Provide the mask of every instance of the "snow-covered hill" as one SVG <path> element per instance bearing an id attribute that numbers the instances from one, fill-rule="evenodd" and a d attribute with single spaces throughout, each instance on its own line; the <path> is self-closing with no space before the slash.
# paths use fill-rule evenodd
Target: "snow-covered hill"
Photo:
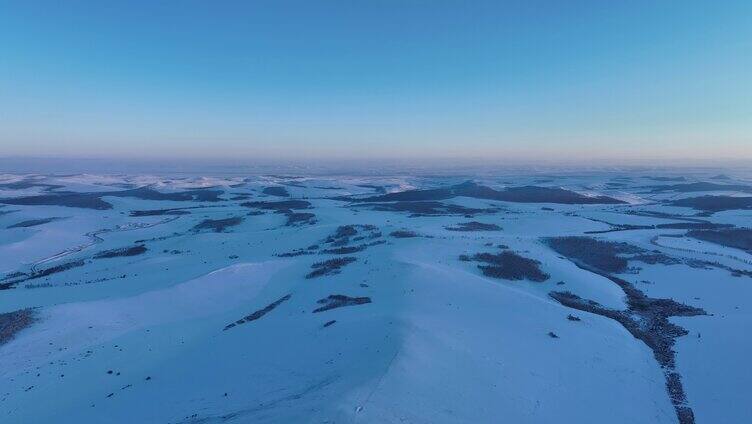
<path id="1" fill-rule="evenodd" d="M 752 421 L 752 407 L 746 400 L 752 380 L 747 361 L 752 349 L 746 330 L 752 323 L 752 183 L 742 174 L 719 182 L 706 175 L 605 174 L 486 176 L 477 179 L 409 176 L 363 177 L 282 176 L 4 175 L 0 176 L 0 421 L 4 423 L 266 423 L 743 423 Z"/>

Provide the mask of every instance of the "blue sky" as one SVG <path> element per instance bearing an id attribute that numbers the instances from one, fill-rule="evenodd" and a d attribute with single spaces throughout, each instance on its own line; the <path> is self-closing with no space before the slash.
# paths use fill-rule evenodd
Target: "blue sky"
<path id="1" fill-rule="evenodd" d="M 0 1 L 0 156 L 245 158 L 402 158 L 613 159 L 643 160 L 752 157 L 752 2 L 746 1 L 304 1 Z"/>

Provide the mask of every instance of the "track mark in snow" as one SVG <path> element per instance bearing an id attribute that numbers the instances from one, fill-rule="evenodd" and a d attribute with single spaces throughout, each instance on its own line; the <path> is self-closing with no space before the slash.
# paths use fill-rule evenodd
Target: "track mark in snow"
<path id="1" fill-rule="evenodd" d="M 136 223 L 119 226 L 113 229 L 103 229 L 85 234 L 92 240 L 88 243 L 68 249 L 46 258 L 42 259 L 31 264 L 30 268 L 32 272 L 36 272 L 38 266 L 84 250 L 87 248 L 105 241 L 98 235 L 116 232 L 128 231 L 149 228 L 168 223 L 180 218 L 176 216 L 153 223 Z"/>
<path id="2" fill-rule="evenodd" d="M 306 387 L 302 390 L 292 394 L 268 401 L 262 402 L 255 406 L 220 415 L 200 417 L 196 413 L 177 422 L 179 424 L 202 424 L 227 422 L 246 417 L 262 412 L 279 407 L 283 407 L 285 403 L 299 400 L 334 383 L 340 377 L 336 376 L 331 376 Z"/>

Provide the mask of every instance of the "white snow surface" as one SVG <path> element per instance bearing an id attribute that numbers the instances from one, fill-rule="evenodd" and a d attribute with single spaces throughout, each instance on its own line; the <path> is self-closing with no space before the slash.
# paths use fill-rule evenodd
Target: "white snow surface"
<path id="1" fill-rule="evenodd" d="M 650 348 L 610 318 L 569 308 L 549 297 L 551 291 L 568 291 L 617 311 L 628 308 L 624 291 L 610 280 L 581 268 L 546 245 L 546 237 L 583 236 L 626 243 L 677 258 L 677 264 L 630 262 L 630 273 L 620 275 L 652 298 L 668 298 L 706 310 L 707 315 L 669 318 L 689 333 L 676 339 L 676 367 L 697 423 L 752 423 L 752 406 L 747 402 L 752 376 L 748 362 L 752 348 L 746 329 L 752 325 L 752 278 L 728 270 L 752 271 L 752 256 L 746 251 L 692 239 L 679 229 L 647 229 L 601 233 L 613 224 L 646 225 L 681 222 L 678 218 L 625 214 L 629 210 L 680 214 L 718 223 L 750 227 L 752 211 L 735 210 L 697 218 L 695 210 L 664 205 L 671 193 L 649 194 L 644 187 L 678 183 L 648 181 L 633 175 L 628 183 L 611 187 L 607 184 L 625 173 L 560 176 L 485 176 L 477 181 L 493 187 L 540 185 L 626 200 L 624 205 L 587 205 L 516 203 L 459 197 L 440 201 L 447 205 L 491 210 L 468 217 L 464 213 L 424 215 L 356 207 L 334 196 L 353 195 L 357 198 L 420 188 L 435 188 L 463 182 L 460 178 L 408 176 L 198 176 L 94 175 L 57 176 L 0 175 L 0 183 L 38 182 L 62 187 L 3 188 L 1 200 L 63 191 L 91 193 L 147 186 L 168 194 L 204 187 L 223 191 L 220 202 L 147 200 L 131 197 L 104 197 L 113 208 L 101 210 L 50 205 L 0 204 L 0 283 L 13 283 L 0 293 L 0 314 L 32 308 L 35 321 L 0 345 L 0 422 L 5 423 L 585 423 L 678 423 L 663 373 Z M 496 279 L 482 274 L 477 262 L 459 260 L 460 255 L 509 251 L 537 261 L 546 281 Z M 289 213 L 252 208 L 242 202 L 307 200 L 312 207 L 294 212 L 315 214 L 314 221 L 286 226 Z M 339 247 L 326 241 L 344 225 L 371 225 L 374 233 L 338 246 L 372 245 L 344 254 L 322 251 Z M 337 272 L 317 278 L 306 278 L 314 263 L 345 256 L 357 258 Z M 370 302 L 315 312 L 329 295 L 368 298 Z M 470 221 L 497 224 L 501 231 L 452 232 L 447 227 Z M 145 246 L 145 253 L 101 258 L 96 254 L 133 246 Z M 240 221 L 218 231 L 197 227 L 201 222 L 236 218 Z M 291 198 L 262 195 L 268 186 L 285 186 Z M 181 214 L 140 216 L 131 212 L 178 208 Z M 38 277 L 37 272 L 76 261 L 84 264 Z M 22 221 L 62 218 L 29 227 L 7 228 Z M 389 234 L 396 230 L 414 231 L 419 237 L 398 238 Z M 689 267 L 688 260 L 712 262 L 720 266 Z M 301 248 L 306 254 L 284 255 Z"/>

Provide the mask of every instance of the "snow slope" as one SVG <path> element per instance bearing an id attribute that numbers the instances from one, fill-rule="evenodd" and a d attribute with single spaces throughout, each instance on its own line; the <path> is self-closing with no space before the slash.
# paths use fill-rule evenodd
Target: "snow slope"
<path id="1" fill-rule="evenodd" d="M 738 210 L 706 215 L 667 204 L 677 193 L 644 187 L 677 184 L 621 174 L 484 176 L 475 181 L 496 188 L 532 185 L 565 189 L 592 196 L 612 196 L 628 203 L 600 204 L 528 203 L 461 197 L 435 200 L 440 210 L 410 204 L 368 206 L 358 200 L 383 193 L 439 188 L 461 183 L 463 179 L 403 175 L 379 177 L 345 176 L 142 176 L 138 175 L 2 176 L 12 186 L 2 189 L 0 224 L 0 277 L 0 329 L 10 335 L 0 346 L 0 415 L 3 423 L 84 422 L 202 423 L 225 422 L 250 423 L 332 422 L 373 423 L 675 423 L 680 421 L 667 388 L 666 372 L 648 345 L 611 317 L 568 307 L 548 295 L 565 290 L 614 312 L 630 309 L 630 297 L 614 281 L 553 250 L 545 241 L 552 237 L 575 236 L 626 244 L 648 256 L 629 256 L 628 267 L 614 274 L 652 299 L 668 298 L 705 311 L 705 315 L 667 318 L 687 331 L 674 339 L 675 367 L 694 418 L 697 423 L 744 423 L 752 420 L 745 394 L 752 381 L 746 362 L 752 347 L 744 332 L 752 322 L 752 264 L 746 251 L 686 238 L 686 230 L 658 225 L 701 221 L 745 227 L 752 211 Z M 111 209 L 15 204 L 13 198 L 62 192 L 99 193 L 147 185 L 162 193 L 178 193 L 202 187 L 223 191 L 219 200 L 106 196 Z M 549 278 L 542 280 L 494 278 L 482 260 L 502 251 L 530 260 Z M 9 313 L 32 308 L 33 324 L 20 326 Z M 458 223 L 496 224 L 498 230 L 456 231 Z M 290 198 L 262 194 L 270 186 L 286 187 Z M 52 217 L 64 218 L 12 229 L 13 224 Z M 322 262 L 352 257 L 343 264 Z M 706 177 L 688 173 L 691 182 Z M 27 187 L 29 181 L 47 185 Z M 277 204 L 292 200 L 304 204 Z"/>

